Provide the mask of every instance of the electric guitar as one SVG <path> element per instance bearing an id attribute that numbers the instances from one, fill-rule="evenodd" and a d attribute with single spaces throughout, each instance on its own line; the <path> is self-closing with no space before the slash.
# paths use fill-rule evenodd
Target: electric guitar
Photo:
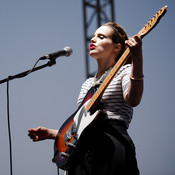
<path id="1" fill-rule="evenodd" d="M 130 50 L 128 47 L 124 52 L 123 54 L 111 70 L 107 76 L 99 87 L 96 91 L 92 88 L 89 90 L 84 99 L 82 103 L 79 107 L 63 124 L 59 130 L 54 146 L 54 156 L 52 160 L 57 166 L 59 168 L 66 170 L 69 168 L 69 163 L 71 162 L 73 155 L 76 157 L 75 152 L 77 152 L 77 145 L 78 145 L 85 130 L 92 125 L 100 123 L 103 119 L 103 115 L 100 115 L 102 111 L 97 109 L 97 107 L 99 104 L 101 100 L 101 98 L 104 92 L 121 67 L 123 66 L 128 59 L 130 55 Z M 142 38 L 152 30 L 157 24 L 161 18 L 166 12 L 167 10 L 167 6 L 160 8 L 159 10 L 139 32 L 140 33 L 136 34 Z"/>

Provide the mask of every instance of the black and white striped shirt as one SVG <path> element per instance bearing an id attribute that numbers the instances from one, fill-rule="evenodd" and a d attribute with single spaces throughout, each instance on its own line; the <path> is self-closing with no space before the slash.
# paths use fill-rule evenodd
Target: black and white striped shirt
<path id="1" fill-rule="evenodd" d="M 124 99 L 124 94 L 127 93 L 127 92 L 129 85 L 131 69 L 131 64 L 127 64 L 123 66 L 122 66 L 107 88 L 104 93 L 102 99 L 102 100 L 104 104 L 104 110 L 107 112 L 108 118 L 113 119 L 123 120 L 128 128 L 131 121 L 133 113 L 133 108 L 126 103 Z M 89 78 L 83 83 L 78 99 L 78 104 L 79 106 L 90 88 L 93 86 L 94 82 L 94 78 L 92 77 L 93 78 Z"/>

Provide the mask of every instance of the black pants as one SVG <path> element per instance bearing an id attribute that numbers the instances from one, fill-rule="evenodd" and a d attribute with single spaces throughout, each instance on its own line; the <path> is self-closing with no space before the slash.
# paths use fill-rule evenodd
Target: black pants
<path id="1" fill-rule="evenodd" d="M 135 155 L 135 147 L 133 143 L 126 130 L 126 128 L 123 123 L 115 120 L 111 120 L 107 119 L 100 127 L 96 127 L 92 130 L 86 135 L 89 139 L 84 140 L 82 145 L 84 149 L 81 153 L 81 155 L 77 157 L 70 167 L 69 172 L 68 170 L 68 175 L 131 175 L 131 174 L 135 175 L 139 175 L 139 171 L 137 167 L 137 163 Z"/>

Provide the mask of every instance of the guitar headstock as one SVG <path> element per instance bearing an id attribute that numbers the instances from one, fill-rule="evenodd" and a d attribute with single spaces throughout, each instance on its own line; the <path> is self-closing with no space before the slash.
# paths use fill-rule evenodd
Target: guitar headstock
<path id="1" fill-rule="evenodd" d="M 165 16 L 164 15 L 167 11 L 167 6 L 165 6 L 160 9 L 159 10 L 153 17 L 153 18 L 150 19 L 148 23 L 147 21 L 147 24 L 142 28 L 138 34 L 142 39 L 146 34 L 147 34 L 157 25 L 161 18 L 161 17 Z"/>

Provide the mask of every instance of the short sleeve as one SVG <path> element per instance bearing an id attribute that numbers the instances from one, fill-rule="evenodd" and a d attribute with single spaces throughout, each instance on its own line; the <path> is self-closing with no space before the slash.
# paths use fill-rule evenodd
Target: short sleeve
<path id="1" fill-rule="evenodd" d="M 130 78 L 131 70 L 131 65 L 127 65 L 129 66 L 125 67 L 125 70 L 124 68 L 122 75 L 123 73 L 122 78 L 123 76 L 122 81 L 122 86 L 123 94 L 124 96 L 127 92 L 129 87 Z"/>

